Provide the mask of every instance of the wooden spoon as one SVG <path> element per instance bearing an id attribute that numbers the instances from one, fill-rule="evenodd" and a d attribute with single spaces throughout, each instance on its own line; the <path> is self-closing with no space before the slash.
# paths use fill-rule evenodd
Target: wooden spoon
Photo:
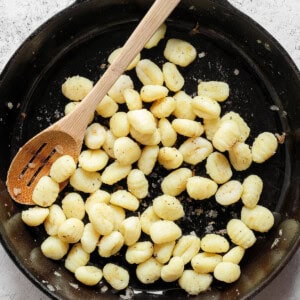
<path id="1" fill-rule="evenodd" d="M 52 164 L 59 156 L 67 154 L 73 157 L 77 163 L 82 146 L 85 131 L 87 127 L 90 116 L 95 110 L 97 106 L 118 78 L 126 69 L 130 63 L 143 48 L 146 43 L 158 28 L 166 19 L 181 0 L 156 0 L 152 6 L 124 45 L 120 54 L 110 66 L 91 91 L 72 112 L 58 121 L 29 140 L 24 146 L 20 148 L 13 160 L 8 171 L 7 180 L 6 184 L 11 197 L 17 202 L 24 204 L 33 204 L 32 199 L 33 190 L 40 178 L 45 175 L 48 175 Z"/>

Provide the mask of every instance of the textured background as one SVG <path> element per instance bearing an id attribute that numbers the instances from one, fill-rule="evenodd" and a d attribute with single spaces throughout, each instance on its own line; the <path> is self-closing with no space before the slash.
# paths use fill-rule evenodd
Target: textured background
<path id="1" fill-rule="evenodd" d="M 71 4 L 74 0 L 0 0 L 0 72 L 10 57 L 28 35 L 47 19 L 57 12 Z M 254 19 L 270 32 L 282 45 L 289 53 L 300 69 L 300 0 L 228 0 L 234 5 Z M 28 279 L 20 272 L 7 255 L 0 244 L 0 299 L 9 299 L 20 300 L 28 298 L 33 300 L 42 299 L 48 299 L 38 289 L 34 287 Z M 300 300 L 300 249 L 295 256 L 279 275 L 275 278 L 271 284 L 255 297 L 255 300 L 271 299 L 276 300 L 286 299 L 287 300 Z"/>

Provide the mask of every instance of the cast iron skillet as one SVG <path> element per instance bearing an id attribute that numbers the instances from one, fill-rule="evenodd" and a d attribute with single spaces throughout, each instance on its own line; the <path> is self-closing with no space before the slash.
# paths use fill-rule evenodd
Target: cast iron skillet
<path id="1" fill-rule="evenodd" d="M 234 178 L 241 180 L 250 173 L 259 174 L 265 182 L 261 202 L 275 213 L 276 224 L 268 234 L 257 235 L 258 240 L 254 247 L 247 251 L 241 264 L 242 276 L 238 281 L 227 286 L 215 281 L 211 290 L 194 299 L 245 299 L 254 295 L 275 277 L 286 264 L 299 245 L 300 235 L 299 183 L 300 177 L 299 150 L 300 128 L 300 79 L 299 72 L 286 52 L 264 29 L 225 1 L 209 0 L 184 0 L 167 22 L 168 28 L 167 37 L 182 38 L 191 42 L 204 57 L 198 57 L 195 63 L 182 71 L 186 79 L 185 89 L 190 95 L 196 92 L 197 80 L 223 80 L 229 83 L 231 90 L 230 98 L 222 107 L 223 114 L 231 109 L 241 114 L 251 127 L 250 144 L 259 132 L 268 131 L 286 135 L 285 143 L 281 145 L 275 156 L 263 165 L 254 165 L 246 172 L 234 174 Z M 11 159 L 21 145 L 29 138 L 62 116 L 64 106 L 67 102 L 60 92 L 60 86 L 66 77 L 79 74 L 95 81 L 104 71 L 103 66 L 109 53 L 125 41 L 151 2 L 143 0 L 89 0 L 77 2 L 52 18 L 29 37 L 13 56 L 0 77 L 0 133 L 2 144 L 0 151 L 1 199 L 0 203 L 1 239 L 4 246 L 16 264 L 32 282 L 49 296 L 59 299 L 117 299 L 115 290 L 101 293 L 99 287 L 89 288 L 79 284 L 69 272 L 64 269 L 63 263 L 47 260 L 41 253 L 39 246 L 45 236 L 42 228 L 29 228 L 23 224 L 20 218 L 22 207 L 11 200 L 5 188 L 6 173 Z M 183 194 L 187 218 L 181 224 L 185 234 L 194 231 L 201 237 L 208 232 L 217 232 L 225 228 L 228 219 L 239 216 L 240 204 L 232 206 L 229 213 L 211 201 L 189 202 Z M 145 288 L 132 276 L 132 288 L 143 293 L 136 294 L 136 299 L 149 299 L 154 297 L 186 299 L 186 294 L 178 289 L 177 285 L 165 285 L 160 281 Z M 165 44 L 163 40 L 155 50 L 143 51 L 143 58 L 149 57 L 161 65 L 164 61 L 161 54 Z M 158 187 L 163 173 L 157 168 L 150 178 L 153 195 L 160 193 Z M 119 255 L 111 260 L 132 270 Z M 91 258 L 93 263 L 102 266 L 105 262 L 96 255 Z M 203 209 L 204 213 L 198 216 L 193 213 L 197 209 Z M 203 164 L 196 169 L 197 174 L 203 174 Z M 13 102 L 13 109 L 8 108 L 8 102 Z M 157 292 L 163 296 L 153 296 L 153 292 Z"/>

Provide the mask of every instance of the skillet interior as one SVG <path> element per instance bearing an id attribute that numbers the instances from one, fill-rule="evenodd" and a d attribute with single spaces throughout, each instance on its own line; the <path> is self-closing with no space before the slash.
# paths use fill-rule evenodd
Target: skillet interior
<path id="1" fill-rule="evenodd" d="M 177 37 L 190 41 L 199 51 L 207 55 L 181 71 L 186 79 L 185 89 L 190 95 L 196 92 L 197 80 L 223 80 L 229 83 L 231 90 L 231 97 L 222 107 L 223 113 L 230 110 L 238 111 L 251 127 L 250 145 L 257 133 L 264 131 L 287 133 L 287 139 L 273 158 L 263 165 L 253 165 L 249 171 L 237 174 L 233 177 L 241 180 L 249 173 L 259 174 L 264 179 L 264 188 L 261 203 L 275 212 L 277 225 L 266 235 L 258 235 L 258 242 L 247 253 L 241 264 L 243 277 L 237 282 L 227 287 L 215 281 L 212 290 L 200 298 L 242 298 L 254 294 L 284 265 L 299 242 L 299 169 L 297 153 L 299 130 L 297 104 L 300 100 L 298 92 L 300 87 L 299 74 L 287 55 L 265 31 L 229 6 L 223 6 L 212 1 L 185 1 L 169 20 L 167 37 Z M 22 224 L 19 213 L 22 207 L 11 201 L 5 189 L 5 178 L 9 162 L 19 147 L 30 137 L 62 116 L 64 106 L 67 102 L 61 94 L 60 87 L 66 77 L 79 74 L 96 81 L 104 70 L 101 65 L 106 63 L 107 56 L 113 49 L 122 45 L 144 12 L 146 1 L 88 1 L 69 8 L 51 20 L 39 30 L 23 45 L 2 74 L 0 91 L 1 107 L 1 138 L 10 147 L 1 149 L 1 234 L 5 246 L 23 271 L 38 285 L 54 297 L 69 298 L 96 298 L 100 293 L 99 288 L 86 288 L 80 285 L 78 290 L 68 283 L 78 284 L 70 273 L 64 270 L 62 264 L 50 261 L 42 256 L 39 246 L 44 235 L 42 228 L 30 229 Z M 229 215 L 211 201 L 189 203 L 185 198 L 187 219 L 182 223 L 185 233 L 196 231 L 201 238 L 206 232 L 222 230 L 229 219 L 237 215 L 241 205 L 234 205 Z M 147 287 L 147 291 L 164 291 L 166 297 L 186 298 L 184 294 L 179 294 L 176 285 L 166 287 L 162 282 Z M 161 42 L 157 49 L 143 52 L 143 58 L 150 57 L 160 65 L 164 62 L 162 55 L 165 42 Z M 211 218 L 205 213 L 197 217 L 193 213 L 196 208 L 201 208 L 206 212 L 216 211 Z M 138 293 L 137 298 L 146 299 L 154 296 Z M 93 261 L 101 266 L 105 262 L 94 256 Z M 134 279 L 133 287 L 139 290 L 144 289 Z M 14 110 L 7 109 L 7 102 L 14 103 Z M 120 257 L 114 257 L 115 262 L 126 264 Z M 112 294 L 102 294 L 103 299 L 112 299 Z M 154 185 L 160 182 L 154 175 L 151 180 Z M 203 174 L 203 164 L 195 172 Z M 275 248 L 271 246 L 277 238 L 279 242 Z M 279 111 L 271 109 L 275 103 Z M 153 188 L 153 195 L 160 192 Z"/>

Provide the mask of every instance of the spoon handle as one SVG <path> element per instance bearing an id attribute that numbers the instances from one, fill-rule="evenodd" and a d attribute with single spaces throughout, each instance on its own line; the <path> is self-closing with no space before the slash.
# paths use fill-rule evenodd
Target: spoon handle
<path id="1" fill-rule="evenodd" d="M 147 42 L 159 27 L 167 18 L 181 0 L 156 0 L 124 45 L 119 55 L 109 67 L 91 91 L 81 102 L 74 111 L 61 120 L 59 128 L 61 130 L 63 129 L 73 136 L 79 135 L 86 127 L 91 114 L 94 112 L 99 103 L 104 97 L 115 82 L 131 62 L 142 49 Z"/>

